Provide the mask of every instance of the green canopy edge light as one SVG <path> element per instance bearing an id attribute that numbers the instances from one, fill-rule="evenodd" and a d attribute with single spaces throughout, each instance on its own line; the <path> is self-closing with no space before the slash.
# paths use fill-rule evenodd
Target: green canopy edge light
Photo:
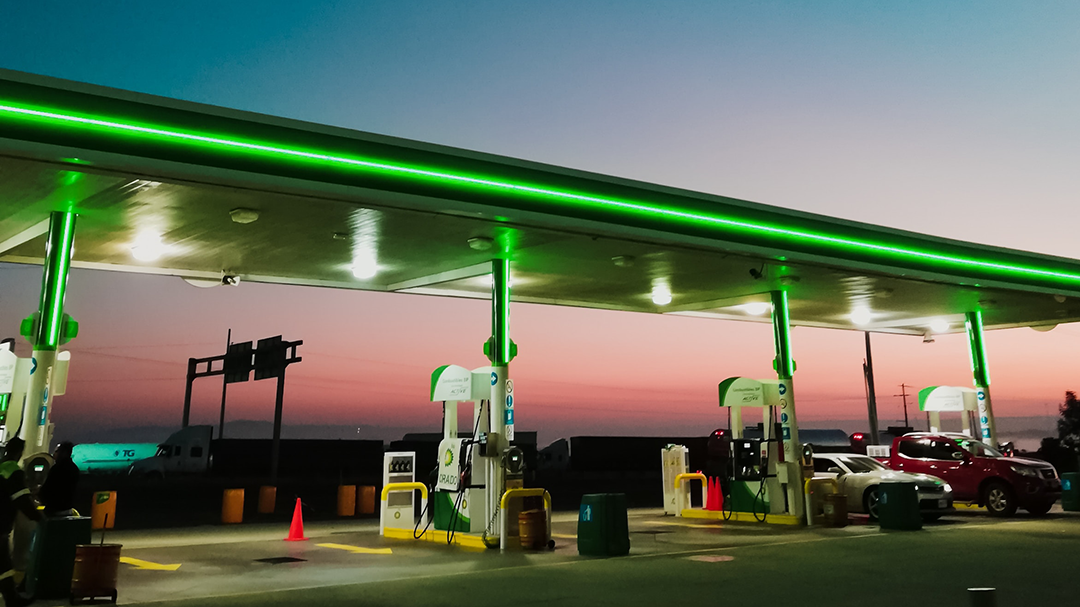
<path id="1" fill-rule="evenodd" d="M 1080 286 L 1080 273 L 1062 271 L 962 257 L 791 228 L 785 226 L 751 222 L 698 211 L 686 211 L 642 202 L 614 199 L 482 177 L 305 150 L 156 127 L 0 102 L 0 113 L 16 118 L 62 126 L 120 134 L 126 134 L 221 149 L 237 150 L 284 159 L 304 160 L 331 166 L 346 166 L 378 174 L 405 177 L 441 183 L 476 187 L 491 192 L 514 193 L 525 196 L 579 206 L 621 211 L 656 219 L 673 220 L 704 227 L 719 228 L 756 235 L 769 235 L 793 241 L 821 245 L 840 250 L 844 249 L 966 269 L 973 269 L 1027 278 L 1049 279 L 1074 288 Z"/>

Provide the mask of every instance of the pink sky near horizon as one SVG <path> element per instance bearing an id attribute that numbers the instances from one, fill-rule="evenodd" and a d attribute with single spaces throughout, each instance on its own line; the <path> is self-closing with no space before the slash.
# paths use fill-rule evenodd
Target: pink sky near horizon
<path id="1" fill-rule="evenodd" d="M 303 362 L 290 368 L 287 378 L 284 423 L 392 426 L 428 432 L 439 429 L 440 406 L 427 402 L 429 375 L 436 366 L 453 363 L 472 368 L 486 365 L 481 346 L 491 330 L 488 301 L 246 283 L 234 288 L 197 289 L 176 278 L 77 270 L 72 273 L 67 309 L 81 324 L 81 335 L 69 345 L 73 354 L 68 393 L 54 404 L 54 422 L 109 427 L 180 424 L 187 358 L 221 354 L 229 326 L 235 342 L 281 334 L 288 340 L 303 339 Z M 511 333 L 521 352 L 510 368 L 516 384 L 518 430 L 540 430 L 542 440 L 572 434 L 694 434 L 727 424 L 716 403 L 716 383 L 729 376 L 770 377 L 773 348 L 770 324 L 521 304 L 511 305 Z M 1054 415 L 1065 390 L 1075 389 L 1072 353 L 1080 325 L 1064 325 L 1048 333 L 1019 329 L 987 332 L 995 409 L 999 416 Z M 864 354 L 862 332 L 795 327 L 793 335 L 799 420 L 866 419 L 865 396 L 861 367 Z M 928 385 L 971 385 L 966 338 L 961 331 L 925 345 L 919 337 L 874 334 L 873 341 L 880 416 L 883 421 L 902 419 L 900 384 L 907 383 L 911 394 Z M 40 267 L 1 265 L 0 326 L 11 328 L 36 305 Z M 228 419 L 273 420 L 274 381 L 230 385 Z M 192 422 L 217 425 L 221 383 L 217 378 L 197 380 L 193 394 Z M 27 356 L 29 347 L 22 341 L 17 352 Z"/>

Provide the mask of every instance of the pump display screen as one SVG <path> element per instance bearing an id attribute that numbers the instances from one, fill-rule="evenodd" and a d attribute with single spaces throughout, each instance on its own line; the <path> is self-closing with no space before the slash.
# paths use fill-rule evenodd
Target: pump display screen
<path id="1" fill-rule="evenodd" d="M 735 480 L 758 480 L 762 479 L 760 448 L 761 441 L 757 439 L 739 439 L 733 441 L 733 468 Z"/>

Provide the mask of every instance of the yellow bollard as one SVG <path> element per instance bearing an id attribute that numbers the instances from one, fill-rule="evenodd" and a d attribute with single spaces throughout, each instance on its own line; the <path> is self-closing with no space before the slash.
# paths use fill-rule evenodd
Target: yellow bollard
<path id="1" fill-rule="evenodd" d="M 243 519 L 244 497 L 244 489 L 225 489 L 223 494 L 222 511 L 222 523 L 229 524 L 241 523 Z"/>
<path id="2" fill-rule="evenodd" d="M 117 495 L 115 491 L 102 491 L 94 494 L 91 512 L 92 529 L 96 530 L 105 529 L 111 529 L 114 527 L 116 515 L 116 503 Z"/>
<path id="3" fill-rule="evenodd" d="M 273 514 L 276 508 L 276 486 L 261 486 L 259 494 L 258 509 L 258 514 Z"/>
<path id="4" fill-rule="evenodd" d="M 358 514 L 375 514 L 376 492 L 376 487 L 372 486 L 361 486 L 357 488 L 357 510 Z"/>
<path id="5" fill-rule="evenodd" d="M 356 503 L 357 493 L 355 485 L 341 485 L 338 487 L 337 506 L 337 512 L 338 516 L 355 516 L 356 512 Z"/>

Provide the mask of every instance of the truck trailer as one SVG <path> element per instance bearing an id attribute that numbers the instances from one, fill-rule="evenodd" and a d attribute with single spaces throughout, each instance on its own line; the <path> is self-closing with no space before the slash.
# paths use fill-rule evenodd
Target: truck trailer
<path id="1" fill-rule="evenodd" d="M 272 439 L 212 439 L 213 427 L 208 425 L 197 425 L 178 430 L 159 446 L 153 456 L 135 461 L 129 466 L 129 476 L 151 479 L 162 479 L 176 475 L 198 475 L 238 477 L 264 477 L 270 474 L 272 446 Z M 279 477 L 333 479 L 375 479 L 379 477 L 384 443 L 374 440 L 281 439 L 280 445 Z"/>

